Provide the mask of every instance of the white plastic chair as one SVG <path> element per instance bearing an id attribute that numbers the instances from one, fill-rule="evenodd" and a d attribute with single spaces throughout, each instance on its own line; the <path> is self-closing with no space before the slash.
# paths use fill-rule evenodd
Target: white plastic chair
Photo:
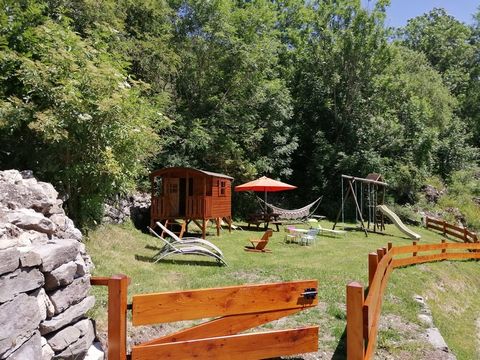
<path id="1" fill-rule="evenodd" d="M 313 243 L 314 244 L 316 240 L 316 238 L 320 230 L 318 229 L 312 228 L 314 229 L 311 229 L 305 234 L 301 236 L 300 240 L 300 244 L 303 245 L 310 245 L 310 243 Z"/>

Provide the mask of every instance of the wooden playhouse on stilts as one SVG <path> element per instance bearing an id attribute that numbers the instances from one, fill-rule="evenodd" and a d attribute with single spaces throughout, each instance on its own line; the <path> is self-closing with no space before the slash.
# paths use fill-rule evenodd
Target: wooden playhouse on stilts
<path id="1" fill-rule="evenodd" d="M 159 221 L 181 237 L 188 231 L 188 225 L 193 221 L 202 231 L 202 237 L 205 238 L 208 221 L 215 221 L 218 236 L 220 232 L 222 218 L 229 224 L 229 232 L 231 228 L 231 187 L 232 177 L 225 175 L 197 169 L 180 167 L 173 167 L 153 171 L 150 175 L 151 187 L 151 221 L 150 226 L 154 229 L 156 221 Z"/>

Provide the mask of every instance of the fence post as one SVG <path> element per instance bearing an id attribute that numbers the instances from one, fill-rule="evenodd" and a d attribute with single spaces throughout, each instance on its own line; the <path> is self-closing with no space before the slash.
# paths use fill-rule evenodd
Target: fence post
<path id="1" fill-rule="evenodd" d="M 383 248 L 378 248 L 377 250 L 378 258 L 378 262 L 380 262 L 384 255 L 384 251 Z"/>
<path id="2" fill-rule="evenodd" d="M 416 246 L 417 245 L 417 241 L 413 241 L 413 246 Z M 413 253 L 414 258 L 416 255 L 417 257 L 417 253 L 415 250 Z"/>
<path id="3" fill-rule="evenodd" d="M 373 280 L 378 264 L 378 254 L 374 252 L 368 254 L 368 260 L 369 288 L 372 284 Z"/>
<path id="4" fill-rule="evenodd" d="M 443 222 L 443 235 L 446 236 L 446 224 L 445 220 L 441 221 Z"/>
<path id="5" fill-rule="evenodd" d="M 347 307 L 347 360 L 364 360 L 365 349 L 363 321 L 364 287 L 357 282 L 352 282 L 347 285 L 347 299 L 346 303 Z"/>
<path id="6" fill-rule="evenodd" d="M 388 251 L 390 251 L 393 247 L 393 243 L 389 242 L 388 245 Z"/>
<path id="7" fill-rule="evenodd" d="M 125 360 L 127 347 L 126 340 L 126 326 L 127 304 L 127 296 L 129 280 L 130 280 L 126 275 L 121 274 L 110 277 L 108 281 L 108 360 Z"/>
<path id="8" fill-rule="evenodd" d="M 470 242 L 468 238 L 468 231 L 466 227 L 464 227 L 463 229 L 464 231 L 463 230 L 464 235 L 463 233 L 464 237 L 464 242 Z"/>
<path id="9" fill-rule="evenodd" d="M 441 252 L 443 254 L 447 253 L 446 252 L 446 250 L 444 247 Z M 443 244 L 445 244 L 446 240 L 444 239 L 442 239 L 441 242 Z"/>

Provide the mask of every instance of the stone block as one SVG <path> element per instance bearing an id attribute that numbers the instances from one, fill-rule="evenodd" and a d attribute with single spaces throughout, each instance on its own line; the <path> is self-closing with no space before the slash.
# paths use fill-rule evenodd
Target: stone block
<path id="1" fill-rule="evenodd" d="M 60 359 L 73 360 L 85 357 L 95 338 L 94 328 L 90 320 L 89 322 L 90 324 L 88 328 L 88 331 L 75 342 L 70 345 L 64 350 L 60 353 L 55 356 L 55 359 Z"/>
<path id="2" fill-rule="evenodd" d="M 91 319 L 83 319 L 74 324 L 74 325 L 80 332 L 81 336 L 84 336 L 89 333 L 93 331 L 94 331 L 94 327 L 93 323 Z"/>
<path id="3" fill-rule="evenodd" d="M 34 178 L 20 178 L 16 175 L 11 176 L 7 175 L 9 178 L 4 181 L 0 177 L 0 202 L 8 204 L 12 208 L 22 208 L 33 209 L 47 215 L 51 209 L 56 206 L 58 194 L 52 185 L 48 183 L 39 182 Z M 0 174 L 1 177 L 5 176 L 3 170 Z"/>
<path id="4" fill-rule="evenodd" d="M 85 360 L 104 360 L 105 356 L 104 352 L 101 346 L 100 342 L 94 342 L 90 347 L 84 359 Z"/>
<path id="5" fill-rule="evenodd" d="M 61 286 L 65 286 L 72 283 L 77 272 L 77 266 L 76 262 L 72 261 L 58 267 L 50 272 L 45 273 L 45 289 L 50 290 L 57 288 Z"/>
<path id="6" fill-rule="evenodd" d="M 36 297 L 38 302 L 39 310 L 42 320 L 46 320 L 45 319 L 53 316 L 54 314 L 54 307 L 46 293 L 44 289 L 45 288 L 40 288 L 31 294 L 31 295 Z"/>
<path id="7" fill-rule="evenodd" d="M 49 293 L 49 297 L 55 308 L 55 314 L 61 313 L 70 306 L 79 302 L 86 297 L 90 289 L 90 281 L 89 276 L 85 276 L 80 278 L 75 279 L 70 285 L 63 287 Z"/>
<path id="8" fill-rule="evenodd" d="M 22 180 L 22 176 L 20 172 L 17 170 L 12 170 L 14 169 L 10 170 L 5 170 L 0 172 L 0 182 L 2 182 L 10 184 L 14 184 L 19 181 Z"/>
<path id="9" fill-rule="evenodd" d="M 42 360 L 42 355 L 41 336 L 37 330 L 33 335 L 7 358 L 7 360 Z"/>
<path id="10" fill-rule="evenodd" d="M 78 277 L 84 276 L 84 275 L 88 273 L 89 270 L 82 256 L 83 255 L 78 254 L 75 260 L 76 268 L 76 272 L 75 276 Z"/>
<path id="11" fill-rule="evenodd" d="M 32 252 L 39 254 L 42 259 L 42 264 L 40 270 L 44 272 L 49 272 L 63 264 L 73 261 L 76 257 L 78 252 L 78 244 L 77 240 L 61 239 L 51 241 L 47 244 L 33 247 Z"/>
<path id="12" fill-rule="evenodd" d="M 34 268 L 26 269 L 20 268 L 12 272 L 4 275 L 0 277 L 0 303 L 8 301 L 12 299 L 17 295 L 21 293 L 29 291 L 34 290 L 40 287 L 44 284 L 44 276 L 38 269 Z"/>
<path id="13" fill-rule="evenodd" d="M 93 296 L 89 296 L 77 304 L 74 305 L 65 310 L 64 312 L 57 315 L 50 319 L 43 321 L 40 325 L 40 331 L 42 335 L 48 334 L 61 328 L 85 316 L 85 313 L 91 308 L 92 308 L 95 302 L 95 298 Z"/>
<path id="14" fill-rule="evenodd" d="M 66 348 L 76 341 L 80 338 L 81 334 L 80 330 L 74 326 L 68 326 L 50 336 L 47 336 L 47 342 L 50 346 L 55 352 L 59 352 Z"/>
<path id="15" fill-rule="evenodd" d="M 38 327 L 41 319 L 38 309 L 37 299 L 24 293 L 22 293 L 10 301 L 0 305 L 0 336 L 0 359 L 9 355 L 23 344 L 27 340 L 29 339 Z"/>
<path id="16" fill-rule="evenodd" d="M 6 273 L 11 272 L 18 268 L 20 264 L 20 252 L 15 248 L 9 248 L 4 250 L 0 250 L 0 275 Z"/>
<path id="17" fill-rule="evenodd" d="M 42 264 L 42 260 L 39 254 L 31 251 L 33 247 L 29 246 L 24 246 L 26 247 L 20 247 L 17 249 L 21 252 L 20 259 L 20 263 L 22 267 L 36 267 Z"/>
<path id="18" fill-rule="evenodd" d="M 13 210 L 9 212 L 5 215 L 6 220 L 20 228 L 26 230 L 33 230 L 50 235 L 54 233 L 56 229 L 56 225 L 42 214 L 31 209 L 20 208 L 22 209 Z"/>
<path id="19" fill-rule="evenodd" d="M 26 245 L 34 245 L 45 244 L 47 243 L 49 239 L 47 234 L 38 232 L 33 230 L 29 230 L 21 233 L 18 238 L 20 244 L 21 243 L 22 243 Z"/>
<path id="20" fill-rule="evenodd" d="M 42 345 L 42 360 L 51 360 L 54 356 L 55 354 L 52 348 L 51 348 L 46 341 L 44 345 Z M 43 336 L 42 339 L 44 339 Z"/>
<path id="21" fill-rule="evenodd" d="M 0 251 L 3 250 L 18 246 L 18 242 L 16 239 L 12 239 L 8 238 L 8 236 L 4 234 L 0 234 Z"/>

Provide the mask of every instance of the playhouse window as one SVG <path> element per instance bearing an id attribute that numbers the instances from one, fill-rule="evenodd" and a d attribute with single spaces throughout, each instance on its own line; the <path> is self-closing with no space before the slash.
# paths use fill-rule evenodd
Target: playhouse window
<path id="1" fill-rule="evenodd" d="M 219 190 L 219 196 L 226 196 L 226 181 L 220 181 Z"/>
<path id="2" fill-rule="evenodd" d="M 168 193 L 173 194 L 178 193 L 178 184 L 176 183 L 170 183 L 169 186 Z"/>

